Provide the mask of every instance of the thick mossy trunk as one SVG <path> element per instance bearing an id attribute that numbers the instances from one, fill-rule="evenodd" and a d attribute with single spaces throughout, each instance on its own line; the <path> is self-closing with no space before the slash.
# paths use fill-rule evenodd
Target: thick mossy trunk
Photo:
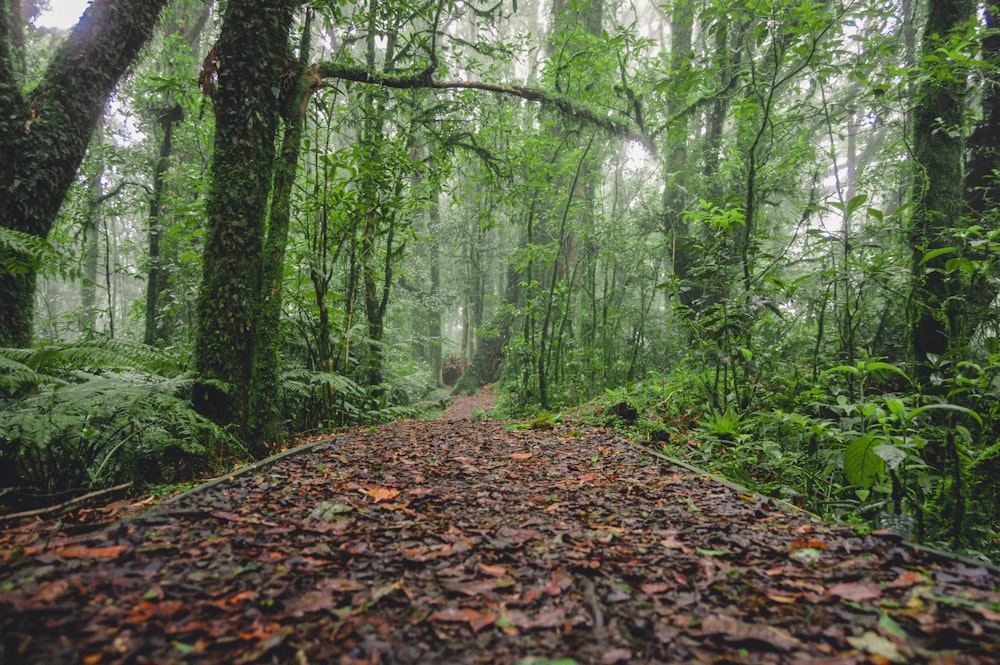
<path id="1" fill-rule="evenodd" d="M 299 152 L 305 122 L 304 111 L 308 96 L 308 81 L 305 75 L 310 49 L 311 13 L 305 21 L 300 47 L 295 92 L 285 105 L 282 145 L 274 175 L 274 184 L 267 235 L 264 247 L 262 271 L 261 312 L 254 362 L 247 443 L 254 454 L 260 456 L 266 452 L 266 444 L 275 442 L 280 434 L 279 412 L 280 379 L 279 366 L 281 341 L 282 285 L 284 274 L 284 258 L 288 240 L 291 211 L 291 195 L 297 172 Z"/>
<path id="2" fill-rule="evenodd" d="M 289 35 L 294 11 L 299 3 L 286 0 L 267 2 L 235 0 L 227 4 L 214 54 L 218 77 L 215 103 L 216 127 L 211 180 L 206 204 L 208 221 L 204 252 L 203 277 L 198 299 L 195 368 L 202 379 L 193 393 L 194 408 L 221 424 L 234 425 L 238 435 L 247 436 L 252 375 L 262 309 L 262 255 L 265 221 L 275 162 L 275 144 L 281 109 L 280 85 L 289 63 Z"/>
<path id="3" fill-rule="evenodd" d="M 13 15 L 10 2 L 0 2 L 0 226 L 46 239 L 78 170 L 110 93 L 151 35 L 159 15 L 168 0 L 94 0 L 66 40 L 59 46 L 40 83 L 25 95 L 22 62 L 17 36 L 21 29 L 20 18 Z M 14 255 L 0 247 L 0 346 L 26 347 L 31 343 L 36 269 L 29 257 Z"/>
<path id="4" fill-rule="evenodd" d="M 994 75 L 984 80 L 981 91 L 983 117 L 968 139 L 966 152 L 967 158 L 965 180 L 967 204 L 972 216 L 972 223 L 983 225 L 987 230 L 1000 227 L 1000 179 L 998 175 L 1000 167 L 1000 83 Z M 973 275 L 973 280 L 968 290 L 969 324 L 968 337 L 986 319 L 998 316 L 993 304 L 998 294 L 995 266 L 993 270 L 984 270 Z M 981 42 L 982 59 L 991 62 L 1000 62 L 1000 9 L 993 5 L 988 5 L 983 9 L 986 32 Z M 988 252 L 972 252 L 970 258 L 980 261 L 989 261 Z"/>
<path id="5" fill-rule="evenodd" d="M 934 391 L 931 379 L 933 358 L 946 355 L 962 327 L 957 298 L 949 298 L 957 290 L 953 277 L 945 272 L 946 255 L 927 256 L 935 250 L 950 246 L 956 241 L 952 231 L 960 225 L 964 206 L 963 175 L 964 147 L 961 131 L 965 121 L 964 113 L 968 87 L 964 76 L 953 73 L 946 76 L 929 76 L 919 88 L 913 114 L 914 199 L 915 207 L 908 230 L 909 245 L 912 251 L 912 268 L 914 294 L 910 323 L 910 334 L 916 378 L 925 390 Z M 956 30 L 963 28 L 977 6 L 970 0 L 931 0 L 921 48 L 925 54 L 935 53 L 945 38 Z"/>

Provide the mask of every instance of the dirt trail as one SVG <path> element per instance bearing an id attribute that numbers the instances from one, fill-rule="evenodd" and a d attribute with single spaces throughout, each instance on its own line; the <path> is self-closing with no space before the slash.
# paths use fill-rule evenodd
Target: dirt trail
<path id="1" fill-rule="evenodd" d="M 441 421 L 469 420 L 473 418 L 475 412 L 480 411 L 487 414 L 495 405 L 494 385 L 492 384 L 480 388 L 475 395 L 455 395 L 450 398 L 451 402 L 435 419 Z"/>
<path id="2" fill-rule="evenodd" d="M 994 572 L 904 546 L 887 536 L 862 536 L 774 506 L 663 462 L 606 431 L 510 432 L 499 423 L 462 421 L 404 422 L 349 432 L 106 530 L 54 539 L 41 525 L 22 527 L 20 549 L 0 552 L 0 663 L 495 663 L 528 665 L 586 663 L 997 663 L 1000 640 L 1000 593 Z"/>

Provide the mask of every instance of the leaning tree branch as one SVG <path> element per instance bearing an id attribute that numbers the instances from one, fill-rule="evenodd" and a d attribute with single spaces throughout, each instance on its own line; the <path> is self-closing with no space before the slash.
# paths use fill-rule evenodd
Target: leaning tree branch
<path id="1" fill-rule="evenodd" d="M 486 82 L 454 80 L 437 80 L 432 77 L 433 69 L 429 68 L 420 73 L 410 76 L 398 76 L 383 74 L 365 69 L 327 62 L 312 65 L 309 72 L 315 88 L 324 87 L 326 79 L 335 79 L 399 89 L 432 89 L 437 90 L 460 89 L 478 90 L 517 97 L 554 108 L 566 115 L 574 117 L 620 137 L 640 143 L 649 152 L 655 154 L 654 142 L 641 129 L 637 130 L 627 122 L 621 122 L 577 104 L 563 96 L 527 86 L 513 86 Z"/>

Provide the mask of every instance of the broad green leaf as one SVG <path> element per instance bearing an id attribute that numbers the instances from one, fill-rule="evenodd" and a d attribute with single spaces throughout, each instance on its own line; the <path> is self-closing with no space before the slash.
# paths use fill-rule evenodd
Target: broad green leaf
<path id="1" fill-rule="evenodd" d="M 958 251 L 958 247 L 946 247 L 932 250 L 924 254 L 918 265 L 922 265 L 940 256 Z"/>
<path id="2" fill-rule="evenodd" d="M 870 437 L 862 437 L 854 441 L 845 449 L 843 462 L 845 475 L 851 484 L 865 489 L 869 488 L 873 483 L 885 470 L 885 462 L 875 452 L 876 442 Z"/>
<path id="3" fill-rule="evenodd" d="M 945 270 L 948 272 L 953 272 L 957 270 L 970 274 L 974 272 L 975 268 L 973 262 L 966 258 L 954 258 L 947 261 L 945 265 Z"/>
<path id="4" fill-rule="evenodd" d="M 884 461 L 886 466 L 891 470 L 895 470 L 905 461 L 907 454 L 904 450 L 896 446 L 884 444 L 873 447 L 873 452 Z"/>
<path id="5" fill-rule="evenodd" d="M 939 403 L 934 404 L 929 404 L 915 409 L 910 412 L 908 416 L 911 420 L 917 416 L 927 411 L 934 410 L 943 410 L 952 411 L 965 414 L 971 416 L 978 423 L 982 426 L 983 424 L 981 416 L 975 411 L 955 404 Z"/>
<path id="6" fill-rule="evenodd" d="M 876 374 L 880 372 L 892 372 L 906 379 L 907 383 L 910 383 L 910 378 L 907 374 L 897 367 L 889 363 L 877 361 L 864 363 L 864 369 L 870 374 Z"/>
<path id="7" fill-rule="evenodd" d="M 886 405 L 893 416 L 901 420 L 905 419 L 906 415 L 906 409 L 904 404 L 901 400 L 895 399 L 886 400 Z"/>
<path id="8" fill-rule="evenodd" d="M 829 206 L 843 213 L 845 217 L 849 217 L 862 205 L 867 201 L 867 195 L 861 194 L 851 198 L 847 203 L 833 202 Z"/>
<path id="9" fill-rule="evenodd" d="M 857 367 L 845 365 L 841 365 L 839 366 L 831 367 L 821 373 L 821 377 L 831 373 L 838 372 L 842 372 L 857 375 L 861 373 Z"/>

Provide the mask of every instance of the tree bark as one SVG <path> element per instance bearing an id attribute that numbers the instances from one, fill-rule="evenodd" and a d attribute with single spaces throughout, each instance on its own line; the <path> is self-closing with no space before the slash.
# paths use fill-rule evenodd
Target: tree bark
<path id="1" fill-rule="evenodd" d="M 160 296 L 167 286 L 168 275 L 162 264 L 161 247 L 160 243 L 164 228 L 163 219 L 163 201 L 166 184 L 166 176 L 172 151 L 172 142 L 174 126 L 183 120 L 183 108 L 175 102 L 169 109 L 163 111 L 159 118 L 160 125 L 163 132 L 158 151 L 158 155 L 153 176 L 153 193 L 150 199 L 148 244 L 149 273 L 147 279 L 144 343 L 150 345 L 157 345 L 166 339 L 165 329 L 159 323 L 159 304 Z"/>
<path id="2" fill-rule="evenodd" d="M 66 40 L 58 47 L 40 83 L 27 94 L 23 93 L 23 69 L 16 44 L 21 25 L 9 2 L 0 2 L 0 226 L 46 239 L 78 170 L 111 91 L 150 37 L 166 0 L 94 0 Z M 26 347 L 31 343 L 37 266 L 31 265 L 30 259 L 0 248 L 0 339 L 0 346 Z"/>
<path id="3" fill-rule="evenodd" d="M 266 452 L 266 444 L 277 441 L 280 433 L 279 419 L 280 403 L 279 351 L 283 338 L 281 331 L 282 297 L 282 283 L 284 276 L 284 258 L 288 240 L 291 212 L 291 196 L 299 161 L 299 150 L 304 130 L 305 108 L 308 98 L 308 82 L 304 74 L 310 51 L 311 13 L 307 13 L 299 49 L 295 89 L 284 109 L 284 127 L 281 150 L 275 170 L 269 222 L 263 256 L 261 305 L 262 309 L 258 334 L 250 402 L 250 421 L 247 444 L 256 457 L 263 457 Z"/>
<path id="4" fill-rule="evenodd" d="M 982 119 L 967 140 L 965 184 L 967 205 L 976 223 L 981 224 L 988 229 L 997 228 L 996 211 L 1000 206 L 1000 180 L 998 174 L 1000 155 L 1000 85 L 993 74 L 985 79 L 982 90 Z M 992 270 L 982 270 L 975 275 L 968 291 L 969 325 L 966 336 L 970 336 L 973 331 L 992 310 L 997 293 L 995 274 Z M 982 59 L 994 63 L 1000 62 L 1000 9 L 988 3 L 983 10 L 987 32 L 981 43 Z M 971 258 L 984 262 L 989 261 L 989 256 L 982 252 L 974 252 Z"/>
<path id="5" fill-rule="evenodd" d="M 923 389 L 931 391 L 932 358 L 944 356 L 948 352 L 953 337 L 959 327 L 957 299 L 949 298 L 955 288 L 954 279 L 945 273 L 946 256 L 926 257 L 931 251 L 951 245 L 955 240 L 951 232 L 960 222 L 964 199 L 963 166 L 964 143 L 961 137 L 968 86 L 963 76 L 953 74 L 938 80 L 932 76 L 917 89 L 917 102 L 914 109 L 913 157 L 915 165 L 913 186 L 914 212 L 909 222 L 908 239 L 912 253 L 913 303 L 910 319 L 910 335 L 916 378 Z M 977 6 L 970 0 L 931 0 L 921 48 L 925 54 L 932 54 L 940 47 L 942 38 L 963 27 Z"/>
<path id="6" fill-rule="evenodd" d="M 294 12 L 299 3 L 291 0 L 252 1 L 233 0 L 227 4 L 215 53 L 218 77 L 215 105 L 216 124 L 211 181 L 206 204 L 208 223 L 204 250 L 203 279 L 198 298 L 195 367 L 201 378 L 193 393 L 194 408 L 219 424 L 234 425 L 239 436 L 248 436 L 250 390 L 262 308 L 262 256 L 266 214 L 274 172 L 277 131 L 281 109 L 280 88 L 289 63 L 289 37 Z"/>

